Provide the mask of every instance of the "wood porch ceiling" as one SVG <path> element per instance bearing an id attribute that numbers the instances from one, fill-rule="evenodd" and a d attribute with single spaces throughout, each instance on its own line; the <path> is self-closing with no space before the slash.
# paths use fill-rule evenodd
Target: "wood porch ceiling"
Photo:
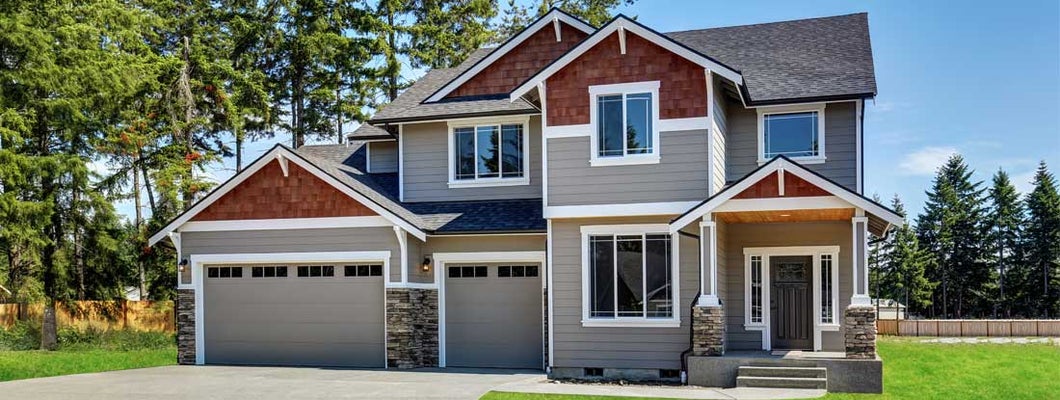
<path id="1" fill-rule="evenodd" d="M 779 210 L 757 211 L 721 212 L 714 213 L 716 219 L 729 223 L 769 223 L 792 222 L 831 221 L 843 221 L 850 222 L 855 214 L 854 208 L 831 208 L 827 209 Z"/>

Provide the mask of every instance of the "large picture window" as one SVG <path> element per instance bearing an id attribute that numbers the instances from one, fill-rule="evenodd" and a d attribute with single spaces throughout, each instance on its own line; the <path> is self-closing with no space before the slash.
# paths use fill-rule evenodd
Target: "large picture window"
<path id="1" fill-rule="evenodd" d="M 658 81 L 590 86 L 590 120 L 592 127 L 591 166 L 654 163 L 659 162 L 658 141 Z"/>
<path id="2" fill-rule="evenodd" d="M 673 287 L 671 237 L 667 234 L 595 234 L 589 236 L 589 317 L 597 319 L 615 319 L 634 318 L 649 319 L 672 318 L 674 314 L 674 291 Z"/>
<path id="3" fill-rule="evenodd" d="M 479 183 L 528 184 L 528 158 L 526 153 L 528 149 L 527 127 L 525 123 L 512 123 L 482 124 L 471 126 L 451 126 L 451 146 L 450 186 Z"/>
<path id="4" fill-rule="evenodd" d="M 760 144 L 759 162 L 765 162 L 778 156 L 785 156 L 799 161 L 824 162 L 824 108 L 819 109 L 791 111 L 760 111 L 759 118 Z"/>

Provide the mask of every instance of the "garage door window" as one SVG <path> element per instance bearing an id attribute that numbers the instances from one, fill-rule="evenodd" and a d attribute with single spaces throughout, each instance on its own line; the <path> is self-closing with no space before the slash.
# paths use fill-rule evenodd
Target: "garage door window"
<path id="1" fill-rule="evenodd" d="M 207 278 L 242 278 L 242 267 L 208 267 L 207 270 Z"/>
<path id="2" fill-rule="evenodd" d="M 485 266 L 464 266 L 460 267 L 449 267 L 448 272 L 449 278 L 467 278 L 488 277 L 488 268 Z"/>
<path id="3" fill-rule="evenodd" d="M 252 278 L 272 278 L 277 277 L 282 278 L 287 277 L 287 266 L 257 266 L 252 268 Z"/>
<path id="4" fill-rule="evenodd" d="M 297 277 L 334 277 L 334 266 L 297 266 Z"/>
<path id="5" fill-rule="evenodd" d="M 378 264 L 365 264 L 363 265 L 350 265 L 344 266 L 344 276 L 349 277 L 377 277 L 382 276 L 382 265 Z"/>
<path id="6" fill-rule="evenodd" d="M 534 265 L 530 265 L 528 266 L 502 266 L 498 267 L 498 277 L 510 277 L 514 278 L 519 277 L 539 277 L 538 266 Z"/>

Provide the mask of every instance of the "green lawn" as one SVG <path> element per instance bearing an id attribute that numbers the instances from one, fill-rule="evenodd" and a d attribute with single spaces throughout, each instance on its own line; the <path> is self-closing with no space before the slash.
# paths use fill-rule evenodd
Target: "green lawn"
<path id="1" fill-rule="evenodd" d="M 829 394 L 825 399 L 1003 399 L 1039 399 L 1060 398 L 1060 346 L 1038 344 L 1028 345 L 1006 344 L 945 344 L 919 343 L 913 338 L 881 338 L 878 349 L 884 361 L 884 395 Z M 631 399 L 624 397 L 562 396 L 491 392 L 481 400 L 578 400 Z"/>
<path id="2" fill-rule="evenodd" d="M 176 362 L 176 348 L 172 347 L 161 349 L 150 349 L 119 351 L 113 350 L 62 350 L 53 352 L 39 351 L 0 351 L 0 381 L 105 371 L 171 365 Z"/>

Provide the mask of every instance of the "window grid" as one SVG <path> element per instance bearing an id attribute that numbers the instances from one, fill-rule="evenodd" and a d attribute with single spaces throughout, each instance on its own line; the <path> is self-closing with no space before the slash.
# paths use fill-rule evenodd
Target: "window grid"
<path id="1" fill-rule="evenodd" d="M 287 278 L 287 266 L 255 266 L 251 268 L 252 270 L 252 278 Z"/>
<path id="2" fill-rule="evenodd" d="M 825 324 L 831 324 L 835 322 L 834 314 L 833 289 L 832 284 L 833 264 L 832 254 L 824 254 L 820 256 L 820 276 L 821 282 L 818 284 L 821 289 L 821 319 L 820 323 Z"/>
<path id="3" fill-rule="evenodd" d="M 787 113 L 779 114 L 767 114 L 763 116 L 764 130 L 763 134 L 764 146 L 763 155 L 766 160 L 782 155 L 790 157 L 817 157 L 821 155 L 820 142 L 819 111 L 810 111 L 808 112 Z M 772 148 L 776 140 L 772 140 L 772 136 L 771 129 L 775 122 L 789 120 L 808 118 L 810 122 L 810 127 L 811 131 L 809 136 L 810 142 L 808 148 L 803 150 L 773 151 Z"/>
<path id="4" fill-rule="evenodd" d="M 620 319 L 639 318 L 644 319 L 671 318 L 673 314 L 672 272 L 671 236 L 667 234 L 652 234 L 621 235 L 589 235 L 592 285 L 590 296 L 594 301 L 590 302 L 590 318 L 607 319 Z M 628 305 L 620 303 L 619 278 L 620 261 L 619 250 L 623 243 L 629 251 L 639 244 L 640 260 L 640 278 L 641 288 L 639 304 Z M 662 303 L 654 311 L 649 309 L 648 266 L 648 243 L 662 241 L 664 248 L 664 282 L 662 287 L 652 291 L 652 293 L 663 291 Z M 611 257 L 610 264 L 612 299 L 612 308 L 608 310 L 599 308 L 595 301 L 598 296 L 599 284 L 596 274 L 601 266 L 596 258 L 595 246 L 601 244 L 610 244 Z"/>
<path id="5" fill-rule="evenodd" d="M 498 277 L 507 278 L 530 277 L 539 277 L 539 269 L 537 265 L 528 265 L 524 266 L 498 266 Z"/>
<path id="6" fill-rule="evenodd" d="M 345 277 L 378 277 L 382 276 L 382 264 L 360 264 L 358 265 L 347 265 L 343 267 L 343 272 Z"/>
<path id="7" fill-rule="evenodd" d="M 763 323 L 764 319 L 763 308 L 763 263 L 762 256 L 750 256 L 750 285 L 751 291 L 750 295 L 751 299 L 750 306 L 750 322 L 756 324 Z"/>
<path id="8" fill-rule="evenodd" d="M 228 267 L 207 267 L 207 278 L 242 278 L 242 274 L 243 268 L 236 266 L 232 266 Z"/>
<path id="9" fill-rule="evenodd" d="M 306 266 L 297 266 L 297 277 L 334 277 L 334 266 L 330 265 L 314 265 Z"/>
<path id="10" fill-rule="evenodd" d="M 520 124 L 495 124 L 453 128 L 453 145 L 454 158 L 453 179 L 460 181 L 483 179 L 523 178 L 525 174 L 524 167 L 524 126 Z M 480 136 L 485 136 L 497 141 L 495 149 L 496 153 L 488 160 L 482 159 L 480 155 Z M 495 163 L 495 171 L 482 171 L 484 163 L 488 166 L 489 161 Z M 469 150 L 463 146 L 470 146 Z M 467 140 L 470 135 L 470 144 Z"/>
<path id="11" fill-rule="evenodd" d="M 488 277 L 488 266 L 453 266 L 448 268 L 448 278 L 481 278 Z"/>

